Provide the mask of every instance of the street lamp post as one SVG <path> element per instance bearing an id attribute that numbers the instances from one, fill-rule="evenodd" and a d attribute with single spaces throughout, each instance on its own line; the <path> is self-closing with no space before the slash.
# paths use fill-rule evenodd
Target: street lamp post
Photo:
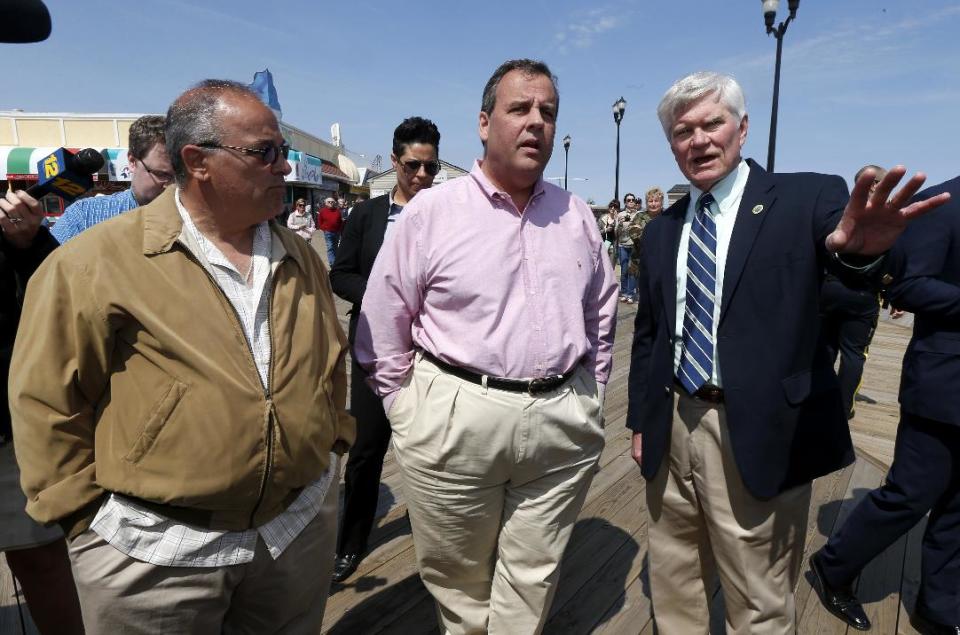
<path id="1" fill-rule="evenodd" d="M 569 134 L 564 137 L 562 141 L 565 152 L 565 160 L 564 183 L 564 189 L 568 190 L 567 180 L 568 170 L 568 164 L 569 150 L 571 143 L 571 138 Z"/>
<path id="2" fill-rule="evenodd" d="M 619 180 L 620 158 L 620 124 L 623 118 L 626 102 L 622 96 L 613 105 L 613 116 L 617 127 L 616 148 L 615 186 L 615 190 L 614 199 L 619 200 Z"/>
<path id="3" fill-rule="evenodd" d="M 767 171 L 771 172 L 774 170 L 776 143 L 776 137 L 782 46 L 783 38 L 791 21 L 795 18 L 800 0 L 788 0 L 789 16 L 775 28 L 774 25 L 780 0 L 762 0 L 762 8 L 767 34 L 773 34 L 777 41 L 773 95 L 767 163 Z"/>

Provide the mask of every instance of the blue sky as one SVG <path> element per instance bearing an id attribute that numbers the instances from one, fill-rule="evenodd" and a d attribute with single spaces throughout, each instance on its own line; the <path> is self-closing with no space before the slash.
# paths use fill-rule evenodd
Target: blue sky
<path id="1" fill-rule="evenodd" d="M 481 89 L 494 68 L 506 58 L 531 57 L 545 60 L 559 78 L 561 101 L 555 153 L 545 175 L 563 176 L 562 136 L 571 134 L 570 178 L 572 191 L 603 204 L 613 196 L 615 132 L 610 106 L 621 94 L 628 103 L 621 131 L 621 193 L 683 182 L 654 113 L 660 97 L 674 80 L 689 72 L 706 69 L 732 73 L 744 87 L 751 124 L 745 154 L 765 165 L 776 40 L 765 34 L 758 0 L 619 1 L 594 3 L 548 0 L 425 3 L 370 0 L 363 2 L 140 0 L 129 2 L 47 0 L 55 28 L 48 42 L 30 45 L 0 45 L 5 73 L 0 109 L 21 108 L 28 111 L 162 112 L 179 92 L 204 77 L 222 77 L 250 82 L 255 71 L 268 67 L 273 72 L 286 122 L 329 140 L 330 123 L 340 122 L 344 143 L 352 152 L 388 157 L 392 130 L 405 116 L 417 114 L 433 119 L 442 131 L 441 158 L 468 168 L 481 151 L 476 131 Z M 931 184 L 960 173 L 951 144 L 960 142 L 960 42 L 960 6 L 953 0 L 804 0 L 784 42 L 776 169 L 838 173 L 848 179 L 863 163 L 896 164 L 927 172 Z"/>

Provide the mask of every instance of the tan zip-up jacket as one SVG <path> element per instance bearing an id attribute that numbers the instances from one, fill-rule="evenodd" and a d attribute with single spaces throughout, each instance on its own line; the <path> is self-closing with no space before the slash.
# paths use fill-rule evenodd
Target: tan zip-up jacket
<path id="1" fill-rule="evenodd" d="M 241 530 L 270 521 L 327 468 L 331 449 L 345 450 L 355 437 L 354 421 L 345 410 L 346 388 L 345 363 L 346 339 L 338 321 L 327 274 L 317 254 L 291 231 L 271 223 L 275 253 L 285 253 L 272 275 L 269 321 L 272 347 L 269 392 L 263 389 L 238 317 L 217 284 L 178 239 L 182 229 L 172 187 L 152 203 L 94 227 L 55 251 L 30 280 L 12 362 L 9 387 L 16 452 L 29 515 L 41 522 L 57 521 L 74 534 L 88 524 L 106 492 L 117 492 L 157 505 L 171 517 L 215 529 Z"/>

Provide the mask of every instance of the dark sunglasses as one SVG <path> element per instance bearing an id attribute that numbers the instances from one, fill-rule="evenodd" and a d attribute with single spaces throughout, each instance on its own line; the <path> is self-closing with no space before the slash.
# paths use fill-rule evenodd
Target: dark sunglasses
<path id="1" fill-rule="evenodd" d="M 236 151 L 246 155 L 254 154 L 259 156 L 265 165 L 273 165 L 281 156 L 285 160 L 287 159 L 291 148 L 288 144 L 284 143 L 280 145 L 270 145 L 264 148 L 254 148 L 212 143 L 201 143 L 196 145 L 206 148 L 215 149 L 227 149 Z"/>
<path id="2" fill-rule="evenodd" d="M 418 172 L 422 166 L 428 175 L 433 176 L 437 175 L 440 170 L 440 163 L 437 161 L 422 161 L 410 159 L 411 160 L 399 161 L 407 170 L 414 173 Z"/>
<path id="3" fill-rule="evenodd" d="M 637 202 L 637 199 L 633 198 L 627 198 L 626 197 L 625 202 L 629 203 L 630 202 Z"/>

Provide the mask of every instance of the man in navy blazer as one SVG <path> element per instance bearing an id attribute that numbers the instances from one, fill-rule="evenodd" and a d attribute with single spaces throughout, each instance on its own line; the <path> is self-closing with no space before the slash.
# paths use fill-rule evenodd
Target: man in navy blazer
<path id="1" fill-rule="evenodd" d="M 877 275 L 883 257 L 909 219 L 942 202 L 937 198 L 905 207 L 924 179 L 917 174 L 897 194 L 891 192 L 906 170 L 894 167 L 868 198 L 872 172 L 856 183 L 851 197 L 841 177 L 816 174 L 772 174 L 740 156 L 749 126 L 742 91 L 733 78 L 715 73 L 695 73 L 676 82 L 662 99 L 657 112 L 679 167 L 691 185 L 691 193 L 648 224 L 641 242 L 638 301 L 629 385 L 628 427 L 633 431 L 633 454 L 648 482 L 650 580 L 654 614 L 660 634 L 707 633 L 710 582 L 716 570 L 724 590 L 727 633 L 795 633 L 796 624 L 793 592 L 800 573 L 812 479 L 849 464 L 854 457 L 838 384 L 825 348 L 818 344 L 819 288 L 824 267 L 853 282 Z"/>
<path id="2" fill-rule="evenodd" d="M 334 293 L 352 303 L 348 333 L 352 359 L 351 376 L 351 413 L 357 420 L 357 439 L 350 451 L 345 472 L 344 506 L 333 577 L 334 582 L 341 582 L 353 574 L 365 552 L 376 511 L 382 467 L 391 432 L 380 398 L 375 395 L 365 381 L 367 374 L 357 363 L 353 351 L 357 323 L 369 275 L 381 247 L 406 203 L 420 190 L 431 186 L 440 168 L 438 157 L 440 134 L 433 121 L 419 117 L 410 117 L 402 122 L 394 131 L 391 159 L 397 176 L 397 185 L 391 192 L 357 205 L 347 219 L 330 278 Z"/>
<path id="3" fill-rule="evenodd" d="M 821 594 L 828 608 L 851 624 L 840 607 L 859 606 L 851 587 L 862 568 L 930 512 L 922 546 L 922 574 L 916 613 L 922 632 L 960 634 L 960 400 L 956 397 L 960 391 L 960 177 L 922 192 L 917 198 L 926 199 L 946 191 L 953 195 L 949 203 L 913 223 L 894 246 L 887 261 L 888 297 L 895 306 L 915 313 L 914 332 L 903 361 L 900 391 L 901 416 L 892 464 L 884 485 L 866 496 L 819 553 L 812 555 L 811 565 L 826 593 Z"/>

